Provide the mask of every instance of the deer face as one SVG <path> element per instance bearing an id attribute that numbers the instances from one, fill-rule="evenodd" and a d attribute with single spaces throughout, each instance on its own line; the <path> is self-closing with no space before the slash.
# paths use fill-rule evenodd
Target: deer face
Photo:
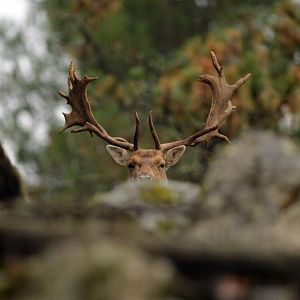
<path id="1" fill-rule="evenodd" d="M 183 154 L 186 148 L 185 146 L 179 146 L 169 150 L 165 153 L 159 150 L 151 149 L 140 149 L 133 152 L 132 153 L 122 148 L 116 146 L 108 145 L 106 148 L 114 160 L 120 165 L 125 166 L 129 169 L 130 180 L 151 180 L 166 181 L 167 177 L 166 172 L 169 167 L 175 164 L 179 161 Z"/>

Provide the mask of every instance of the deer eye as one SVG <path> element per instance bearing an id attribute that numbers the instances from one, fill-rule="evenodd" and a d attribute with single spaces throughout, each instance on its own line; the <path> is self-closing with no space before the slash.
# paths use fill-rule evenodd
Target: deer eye
<path id="1" fill-rule="evenodd" d="M 135 166 L 133 163 L 129 163 L 127 167 L 128 167 L 128 169 L 132 170 L 136 167 Z"/>
<path id="2" fill-rule="evenodd" d="M 161 163 L 158 167 L 163 169 L 164 167 L 165 169 L 165 163 Z"/>

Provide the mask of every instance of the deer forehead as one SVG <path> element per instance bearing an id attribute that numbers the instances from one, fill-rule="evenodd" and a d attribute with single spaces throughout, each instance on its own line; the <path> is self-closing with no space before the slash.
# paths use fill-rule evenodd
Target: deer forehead
<path id="1" fill-rule="evenodd" d="M 159 150 L 149 149 L 140 149 L 138 150 L 133 152 L 132 157 L 131 155 L 130 161 L 136 164 L 142 164 L 145 162 L 149 162 L 155 164 L 157 164 L 164 161 L 164 157 L 163 153 Z"/>

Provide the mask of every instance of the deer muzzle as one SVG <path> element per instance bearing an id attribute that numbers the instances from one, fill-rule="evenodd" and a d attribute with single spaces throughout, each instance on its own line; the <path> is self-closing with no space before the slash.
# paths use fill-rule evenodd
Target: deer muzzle
<path id="1" fill-rule="evenodd" d="M 140 174 L 137 176 L 137 180 L 140 181 L 152 180 L 153 179 L 152 175 L 146 173 L 142 173 L 143 174 Z"/>

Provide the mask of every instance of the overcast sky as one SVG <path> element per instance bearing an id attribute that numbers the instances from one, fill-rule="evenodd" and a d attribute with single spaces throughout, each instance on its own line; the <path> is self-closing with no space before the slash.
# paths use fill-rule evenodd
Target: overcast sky
<path id="1" fill-rule="evenodd" d="M 2 2 L 0 8 L 0 19 L 12 19 L 19 23 L 21 23 L 24 19 L 26 16 L 29 0 L 9 0 L 7 1 L 0 1 Z M 209 0 L 196 0 L 196 3 L 202 4 L 207 4 Z M 291 0 L 295 3 L 296 3 L 300 4 L 300 0 Z"/>
<path id="2" fill-rule="evenodd" d="M 30 0 L 2 0 L 0 7 L 0 21 L 8 21 L 12 22 L 17 25 L 22 26 L 26 21 L 28 10 L 29 10 Z M 11 141 L 8 137 L 7 139 L 0 131 L 0 140 L 7 154 L 11 160 L 17 167 L 20 172 L 22 177 L 23 177 L 24 181 L 30 184 L 34 184 L 38 183 L 38 178 L 36 173 L 30 164 L 19 164 L 16 158 L 16 147 L 13 142 L 13 138 Z M 28 118 L 27 117 L 27 125 L 33 121 Z M 3 64 L 3 60 L 0 53 L 0 60 Z M 44 137 L 47 133 L 42 133 Z M 0 122 L 2 121 L 0 118 Z M 1 79 L 1 72 L 0 77 Z"/>
<path id="3" fill-rule="evenodd" d="M 6 1 L 0 1 L 2 2 L 0 6 L 0 19 L 8 19 L 16 21 L 14 22 L 23 23 L 21 22 L 25 19 L 27 12 L 28 4 L 28 0 L 10 0 Z"/>

